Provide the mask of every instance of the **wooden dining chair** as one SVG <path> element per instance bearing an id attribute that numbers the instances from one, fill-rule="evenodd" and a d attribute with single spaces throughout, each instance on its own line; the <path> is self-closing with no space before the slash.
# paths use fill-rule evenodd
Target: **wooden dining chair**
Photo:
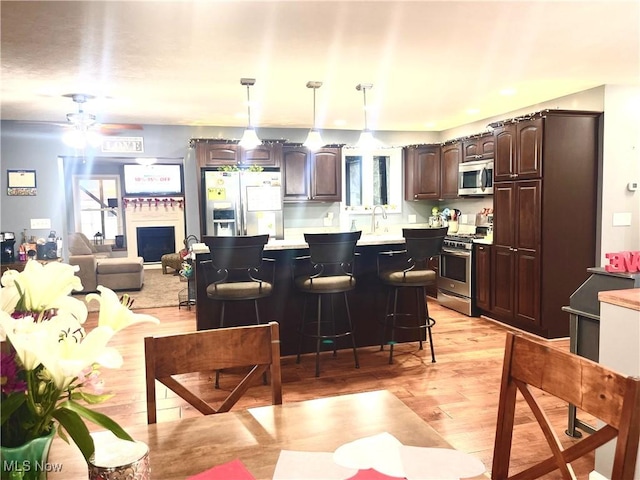
<path id="1" fill-rule="evenodd" d="M 617 437 L 612 475 L 608 478 L 623 480 L 634 478 L 640 431 L 640 379 L 624 376 L 586 358 L 558 349 L 510 332 L 507 336 L 500 393 L 491 479 L 536 479 L 559 468 L 562 479 L 576 479 L 570 463 Z M 549 457 L 515 475 L 509 476 L 509 470 L 517 391 L 521 392 L 542 430 L 552 453 Z M 601 420 L 605 425 L 597 431 L 564 450 L 544 411 L 530 386 L 574 405 L 583 411 Z"/>
<path id="2" fill-rule="evenodd" d="M 269 322 L 268 324 L 233 327 L 154 337 L 144 338 L 146 375 L 147 418 L 149 424 L 156 423 L 156 398 L 155 379 L 173 391 L 205 415 L 226 412 L 232 408 L 252 384 L 266 372 L 270 371 L 272 405 L 282 404 L 282 394 L 279 329 L 278 322 Z M 176 375 L 216 370 L 237 367 L 252 367 L 248 373 L 222 402 L 219 407 L 215 408 L 175 378 Z"/>

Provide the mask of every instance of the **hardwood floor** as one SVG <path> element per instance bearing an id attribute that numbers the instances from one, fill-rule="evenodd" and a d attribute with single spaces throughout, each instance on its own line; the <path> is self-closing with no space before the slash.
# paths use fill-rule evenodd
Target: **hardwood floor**
<path id="1" fill-rule="evenodd" d="M 417 342 L 395 345 L 394 364 L 388 365 L 388 351 L 379 352 L 379 347 L 359 348 L 360 368 L 355 370 L 351 349 L 340 350 L 335 358 L 328 351 L 321 356 L 321 377 L 314 377 L 314 355 L 303 356 L 301 363 L 296 365 L 295 357 L 282 358 L 284 402 L 293 402 L 306 399 L 379 389 L 390 390 L 441 434 L 456 449 L 477 455 L 490 471 L 506 328 L 500 324 L 483 318 L 471 318 L 442 307 L 430 300 L 429 311 L 437 322 L 433 332 L 437 363 L 431 363 L 428 345 L 420 351 Z M 106 390 L 115 396 L 95 408 L 111 416 L 123 426 L 146 423 L 143 336 L 195 331 L 195 312 L 173 307 L 139 310 L 160 318 L 160 325 L 137 325 L 120 332 L 111 343 L 118 347 L 124 358 L 124 365 L 120 370 L 102 370 Z M 516 427 L 512 452 L 512 467 L 515 472 L 550 452 L 530 410 L 520 402 L 516 411 Z M 158 406 L 158 422 L 201 414 L 157 382 Z M 574 440 L 563 433 L 567 426 L 567 405 L 548 396 L 541 399 L 565 448 Z M 270 400 L 268 387 L 256 384 L 235 408 L 268 404 Z M 216 394 L 212 387 L 213 372 L 205 372 L 188 379 L 191 383 L 207 390 L 209 399 L 215 402 Z M 594 464 L 593 455 L 573 464 L 577 477 L 586 479 Z M 568 339 L 549 342 L 555 347 L 568 350 Z M 90 329 L 97 323 L 97 315 L 91 313 L 85 328 Z M 233 372 L 222 372 L 221 389 L 225 390 L 225 376 L 232 376 Z M 372 320 L 371 328 L 378 329 L 378 323 Z M 552 475 L 544 478 L 560 478 Z"/>

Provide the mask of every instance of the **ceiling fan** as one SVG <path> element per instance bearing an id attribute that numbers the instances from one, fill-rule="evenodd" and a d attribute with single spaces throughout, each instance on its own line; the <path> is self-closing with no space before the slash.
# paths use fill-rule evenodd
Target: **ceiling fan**
<path id="1" fill-rule="evenodd" d="M 95 115 L 85 112 L 83 106 L 87 101 L 95 98 L 93 95 L 80 93 L 69 93 L 62 96 L 70 98 L 78 105 L 78 109 L 76 113 L 70 113 L 66 115 L 68 124 L 62 124 L 73 127 L 77 130 L 84 131 L 88 131 L 92 130 L 102 135 L 113 135 L 122 130 L 142 130 L 143 126 L 136 124 L 110 123 L 97 123 Z"/>
<path id="2" fill-rule="evenodd" d="M 95 115 L 85 112 L 83 106 L 87 101 L 96 97 L 88 94 L 72 93 L 63 95 L 65 97 L 71 98 L 78 106 L 77 112 L 66 114 L 68 124 L 61 124 L 64 126 L 69 127 L 62 137 L 64 143 L 75 148 L 83 148 L 88 144 L 95 147 L 101 144 L 103 135 L 116 135 L 123 130 L 142 130 L 142 126 L 134 124 L 115 124 L 97 123 Z"/>

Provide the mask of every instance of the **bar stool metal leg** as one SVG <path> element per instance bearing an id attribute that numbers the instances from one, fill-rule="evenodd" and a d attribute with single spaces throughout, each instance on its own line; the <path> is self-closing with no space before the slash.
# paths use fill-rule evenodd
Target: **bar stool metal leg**
<path id="1" fill-rule="evenodd" d="M 354 331 L 351 318 L 349 306 L 347 299 L 347 293 L 343 292 L 344 297 L 347 316 L 348 323 L 352 344 L 353 353 L 354 353 L 355 368 L 359 368 L 359 361 L 356 347 Z"/>
<path id="2" fill-rule="evenodd" d="M 319 378 L 320 372 L 320 348 L 322 339 L 321 336 L 321 312 L 322 296 L 317 294 L 317 327 L 316 350 L 316 355 L 315 376 Z"/>
<path id="3" fill-rule="evenodd" d="M 298 364 L 300 363 L 302 347 L 304 336 L 305 324 L 306 320 L 307 302 L 309 296 L 310 295 L 306 294 L 304 295 L 303 310 L 301 324 L 299 328 L 299 337 L 298 350 L 296 362 Z"/>
<path id="4" fill-rule="evenodd" d="M 422 315 L 424 311 L 428 318 L 425 311 L 426 299 L 423 297 L 421 302 L 420 294 L 424 289 L 420 287 L 415 287 L 416 309 L 416 322 L 419 329 L 421 326 Z M 420 332 L 419 341 L 419 350 L 423 350 L 422 332 Z M 425 326 L 428 320 L 425 317 Z"/>

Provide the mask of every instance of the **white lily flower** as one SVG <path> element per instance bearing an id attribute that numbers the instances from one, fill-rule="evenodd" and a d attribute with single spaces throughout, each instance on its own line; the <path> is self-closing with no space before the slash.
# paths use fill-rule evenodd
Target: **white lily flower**
<path id="1" fill-rule="evenodd" d="M 49 333 L 44 324 L 35 322 L 33 318 L 29 316 L 17 319 L 12 318 L 7 312 L 0 312 L 0 324 L 7 338 L 11 343 L 15 351 L 23 366 L 27 370 L 32 370 L 39 366 L 41 362 L 38 350 L 38 346 L 45 342 Z"/>
<path id="2" fill-rule="evenodd" d="M 74 276 L 79 267 L 57 262 L 51 262 L 45 265 L 35 261 L 27 261 L 24 270 L 18 273 L 13 280 L 14 285 L 17 285 L 24 296 L 24 311 L 40 311 L 52 308 L 52 303 L 62 296 L 68 296 L 74 289 L 79 291 L 83 288 L 79 277 Z"/>
<path id="3" fill-rule="evenodd" d="M 151 315 L 141 314 L 137 314 L 121 303 L 115 292 L 100 285 L 97 288 L 101 295 L 93 293 L 86 296 L 87 303 L 93 300 L 100 302 L 100 308 L 98 320 L 98 325 L 110 327 L 117 332 L 127 327 L 138 323 L 149 322 L 159 324 L 159 320 Z"/>
<path id="4" fill-rule="evenodd" d="M 38 345 L 39 358 L 57 387 L 62 390 L 67 388 L 73 380 L 81 374 L 87 367 L 106 359 L 109 368 L 117 368 L 121 366 L 123 361 L 117 350 L 106 346 L 115 333 L 110 327 L 96 327 L 86 335 L 80 324 L 72 317 L 66 314 L 57 316 L 42 324 L 47 331 L 47 338 Z"/>
<path id="5" fill-rule="evenodd" d="M 0 309 L 5 312 L 10 313 L 14 311 L 17 304 L 20 298 L 20 294 L 13 284 L 12 280 L 9 285 L 0 288 Z M 6 271 L 2 278 L 2 282 L 4 286 L 5 275 L 10 271 Z"/>

